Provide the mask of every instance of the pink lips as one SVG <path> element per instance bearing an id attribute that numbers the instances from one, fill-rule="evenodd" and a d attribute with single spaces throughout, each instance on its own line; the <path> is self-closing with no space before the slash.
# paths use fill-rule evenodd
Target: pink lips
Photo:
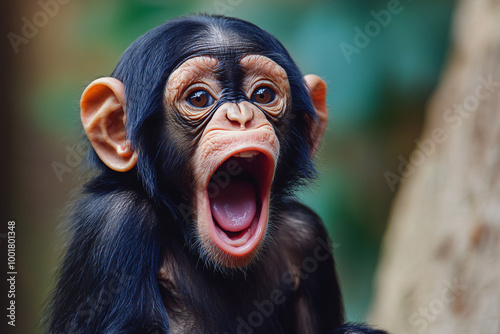
<path id="1" fill-rule="evenodd" d="M 211 241 L 222 251 L 237 261 L 244 263 L 251 258 L 260 244 L 266 230 L 269 206 L 270 190 L 274 172 L 274 157 L 265 150 L 252 149 L 237 151 L 224 160 L 212 174 L 206 189 L 205 208 L 205 216 L 207 220 L 212 222 L 208 224 L 208 231 Z"/>

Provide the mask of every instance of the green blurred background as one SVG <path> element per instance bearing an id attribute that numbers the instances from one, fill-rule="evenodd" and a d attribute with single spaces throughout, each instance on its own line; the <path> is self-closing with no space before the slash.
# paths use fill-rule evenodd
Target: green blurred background
<path id="1" fill-rule="evenodd" d="M 399 155 L 407 158 L 422 127 L 426 102 L 436 85 L 447 53 L 454 1 L 418 0 L 345 0 L 341 1 L 313 0 L 226 0 L 206 1 L 186 0 L 60 1 L 59 8 L 53 7 L 45 23 L 40 12 L 44 9 L 38 1 L 22 1 L 2 3 L 2 27 L 5 37 L 2 46 L 1 140 L 3 149 L 1 169 L 2 192 L 2 227 L 0 233 L 5 233 L 7 220 L 17 220 L 17 325 L 13 333 L 36 333 L 44 304 L 54 284 L 54 275 L 64 238 L 58 226 L 68 200 L 79 184 L 78 166 L 82 155 L 67 155 L 80 137 L 78 102 L 84 87 L 95 78 L 110 74 L 124 49 L 141 34 L 175 16 L 201 12 L 224 14 L 249 20 L 273 34 L 285 45 L 304 73 L 318 74 L 326 80 L 329 88 L 328 100 L 330 115 L 328 127 L 318 158 L 318 166 L 322 175 L 316 185 L 301 195 L 304 201 L 318 212 L 325 222 L 335 245 L 336 258 L 349 320 L 365 320 L 372 294 L 372 282 L 378 258 L 380 244 L 394 194 L 384 178 L 384 171 L 397 172 Z M 341 42 L 355 46 L 356 27 L 365 30 L 367 23 L 373 37 L 348 60 L 340 49 Z M 39 30 L 15 51 L 7 36 L 10 31 L 21 36 L 26 20 L 40 24 Z M 393 3 L 400 11 L 376 31 L 372 11 L 387 10 Z M 67 166 L 58 176 L 53 166 Z M 4 260 L 6 241 L 0 244 Z M 2 289 L 3 310 L 6 305 L 5 294 Z M 42 3 L 52 3 L 57 0 L 41 0 Z M 3 319 L 0 328 L 6 325 Z"/>

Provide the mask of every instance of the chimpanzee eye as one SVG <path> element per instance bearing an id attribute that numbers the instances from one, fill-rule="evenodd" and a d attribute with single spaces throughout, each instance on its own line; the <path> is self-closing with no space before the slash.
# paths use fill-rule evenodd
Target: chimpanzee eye
<path id="1" fill-rule="evenodd" d="M 276 96 L 274 92 L 271 88 L 264 86 L 265 87 L 260 87 L 256 89 L 252 95 L 251 99 L 255 102 L 261 104 L 268 104 L 274 101 Z"/>
<path id="2" fill-rule="evenodd" d="M 203 90 L 199 90 L 194 92 L 185 100 L 192 106 L 198 108 L 205 108 L 210 106 L 214 104 L 215 100 L 209 93 Z"/>

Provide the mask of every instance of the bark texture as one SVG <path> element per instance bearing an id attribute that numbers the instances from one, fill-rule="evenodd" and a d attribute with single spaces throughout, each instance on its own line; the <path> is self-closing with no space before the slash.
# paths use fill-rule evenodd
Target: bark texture
<path id="1" fill-rule="evenodd" d="M 414 333 L 492 333 L 500 333 L 500 0 L 461 0 L 457 5 L 453 30 L 453 43 L 448 63 L 439 86 L 429 105 L 424 131 L 414 152 L 410 155 L 392 211 L 386 235 L 377 280 L 376 295 L 371 321 L 395 334 Z"/>

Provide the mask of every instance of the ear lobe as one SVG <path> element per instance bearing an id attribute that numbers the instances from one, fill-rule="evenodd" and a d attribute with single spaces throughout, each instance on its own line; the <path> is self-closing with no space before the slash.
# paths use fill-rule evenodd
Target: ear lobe
<path id="1" fill-rule="evenodd" d="M 81 109 L 81 118 L 84 129 L 92 145 L 100 159 L 110 168 L 116 171 L 125 172 L 131 169 L 135 166 L 138 157 L 137 152 L 134 152 L 127 138 L 126 128 L 125 97 L 125 92 L 123 83 L 114 78 L 107 77 L 98 79 L 92 82 L 85 90 L 82 95 L 80 103 Z"/>
<path id="2" fill-rule="evenodd" d="M 326 102 L 326 83 L 319 77 L 315 75 L 310 74 L 303 77 L 309 90 L 309 93 L 315 110 L 318 117 L 312 129 L 311 133 L 313 144 L 312 152 L 312 156 L 314 156 L 317 150 L 322 137 L 325 131 L 327 126 L 328 116 L 328 112 Z"/>

